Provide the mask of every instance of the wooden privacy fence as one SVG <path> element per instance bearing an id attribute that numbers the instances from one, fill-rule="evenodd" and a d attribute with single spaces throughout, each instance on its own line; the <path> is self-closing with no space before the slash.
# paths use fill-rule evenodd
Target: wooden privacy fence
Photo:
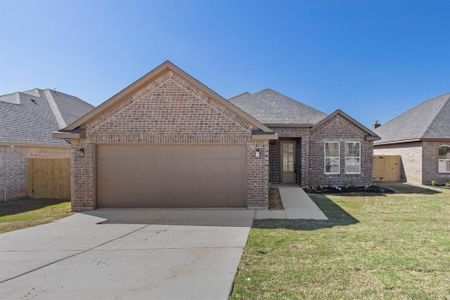
<path id="1" fill-rule="evenodd" d="M 70 199 L 70 187 L 71 165 L 70 159 L 51 159 L 33 158 L 28 160 L 28 196 L 35 198 L 58 199 L 66 200 Z"/>
<path id="2" fill-rule="evenodd" d="M 381 182 L 399 182 L 401 179 L 401 157 L 398 155 L 376 155 L 373 159 L 373 163 L 374 181 Z"/>

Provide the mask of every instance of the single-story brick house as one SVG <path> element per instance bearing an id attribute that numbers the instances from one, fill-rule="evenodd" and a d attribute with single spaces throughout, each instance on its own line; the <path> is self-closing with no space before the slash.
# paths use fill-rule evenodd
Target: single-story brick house
<path id="1" fill-rule="evenodd" d="M 426 101 L 402 114 L 374 130 L 382 139 L 374 143 L 374 155 L 400 155 L 402 164 L 401 172 L 402 180 L 406 182 L 421 184 L 430 184 L 434 179 L 440 184 L 444 184 L 450 181 L 450 93 Z"/>
<path id="2" fill-rule="evenodd" d="M 14 93 L 0 96 L 0 199 L 3 200 L 5 196 L 7 200 L 25 197 L 28 191 L 28 171 L 27 158 L 71 158 L 71 147 L 67 142 L 59 139 L 55 139 L 51 136 L 54 131 L 64 127 L 93 108 L 93 106 L 76 97 L 57 91 L 46 89 L 34 89 L 26 91 Z"/>
<path id="3" fill-rule="evenodd" d="M 267 208 L 269 183 L 296 183 L 302 186 L 319 185 L 325 186 L 348 185 L 363 186 L 372 184 L 372 167 L 373 141 L 377 139 L 377 135 L 341 111 L 327 115 L 271 90 L 265 90 L 255 94 L 245 93 L 228 101 L 173 64 L 167 61 L 64 129 L 55 132 L 54 136 L 70 141 L 73 148 L 72 175 L 72 203 L 74 211 L 107 207 L 234 207 Z"/>

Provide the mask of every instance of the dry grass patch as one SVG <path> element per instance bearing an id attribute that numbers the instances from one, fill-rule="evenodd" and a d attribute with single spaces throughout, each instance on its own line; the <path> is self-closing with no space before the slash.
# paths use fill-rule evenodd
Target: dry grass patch
<path id="1" fill-rule="evenodd" d="M 42 199 L 33 199 L 28 198 L 24 199 L 16 200 L 4 203 L 0 203 L 0 233 L 6 232 L 51 222 L 67 216 L 71 214 L 71 209 L 70 202 L 66 201 Z"/>

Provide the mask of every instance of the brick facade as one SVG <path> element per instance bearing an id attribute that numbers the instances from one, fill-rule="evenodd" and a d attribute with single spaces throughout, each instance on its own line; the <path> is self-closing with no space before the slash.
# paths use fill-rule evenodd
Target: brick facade
<path id="1" fill-rule="evenodd" d="M 275 128 L 270 128 L 278 134 L 279 140 L 273 141 L 270 149 L 275 151 L 270 154 L 270 159 L 269 163 L 270 165 L 271 183 L 281 183 L 281 156 L 280 141 L 285 140 L 291 140 L 296 141 L 296 164 L 297 178 L 296 182 L 302 186 L 308 186 L 309 170 L 309 160 L 310 134 L 311 129 L 306 127 L 277 127 Z"/>
<path id="2" fill-rule="evenodd" d="M 329 120 L 311 133 L 310 152 L 310 162 L 309 185 L 314 186 L 364 186 L 373 184 L 373 141 L 367 140 L 367 133 L 362 130 L 344 118 L 339 115 Z M 326 175 L 324 171 L 324 141 L 339 141 L 340 145 L 340 173 L 336 175 Z M 360 174 L 345 174 L 345 142 L 352 142 L 356 141 L 361 143 L 361 170 Z"/>
<path id="3" fill-rule="evenodd" d="M 407 143 L 402 143 L 386 145 L 376 145 L 374 151 L 374 155 L 400 155 L 402 164 L 401 174 L 402 176 L 402 181 L 419 184 L 431 184 L 432 180 L 436 180 L 440 185 L 450 181 L 450 174 L 446 173 L 439 173 L 438 168 L 438 150 L 441 145 L 450 145 L 450 140 L 448 141 L 434 142 L 426 141 Z"/>
<path id="4" fill-rule="evenodd" d="M 71 148 L 43 147 L 34 147 L 16 146 L 12 147 L 8 146 L 0 146 L 0 199 L 3 200 L 5 191 L 7 201 L 8 200 L 22 198 L 28 196 L 28 158 L 71 158 Z"/>
<path id="5" fill-rule="evenodd" d="M 445 145 L 450 145 L 450 140 L 445 142 L 430 142 L 426 141 L 422 142 L 422 161 L 423 165 L 422 167 L 423 171 L 422 180 L 423 184 L 431 184 L 432 180 L 436 180 L 440 184 L 445 184 L 450 181 L 450 173 L 439 173 L 438 164 L 438 150 L 440 146 Z"/>
<path id="6" fill-rule="evenodd" d="M 243 144 L 247 146 L 248 175 L 247 179 L 248 207 L 257 208 L 268 206 L 268 178 L 269 174 L 268 159 L 269 153 L 268 140 L 252 140 L 252 132 L 253 126 L 246 120 L 230 110 L 217 100 L 196 87 L 174 72 L 169 71 L 160 75 L 138 91 L 118 101 L 115 105 L 104 111 L 86 124 L 86 139 L 73 140 L 72 195 L 73 210 L 95 209 L 96 205 L 96 144 L 239 144 Z M 77 149 L 84 149 L 84 157 L 80 158 L 75 155 Z M 256 148 L 260 150 L 260 158 L 255 157 Z"/>
<path id="7" fill-rule="evenodd" d="M 344 118 L 338 115 L 332 118 L 318 128 L 297 127 L 271 128 L 278 133 L 279 140 L 271 142 L 270 149 L 271 152 L 269 161 L 270 167 L 270 183 L 279 183 L 281 179 L 281 175 L 280 141 L 287 139 L 297 141 L 297 170 L 298 174 L 297 183 L 304 187 L 311 186 L 364 186 L 373 184 L 373 141 L 366 139 L 367 133 Z M 340 174 L 336 175 L 326 175 L 324 172 L 324 141 L 340 141 L 340 164 L 341 162 Z M 359 141 L 361 144 L 361 174 L 345 174 L 345 141 Z"/>

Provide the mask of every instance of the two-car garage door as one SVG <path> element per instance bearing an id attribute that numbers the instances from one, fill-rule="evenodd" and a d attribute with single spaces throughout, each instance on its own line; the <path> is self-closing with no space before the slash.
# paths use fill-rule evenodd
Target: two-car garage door
<path id="1" fill-rule="evenodd" d="M 247 172 L 246 149 L 245 145 L 97 145 L 98 207 L 226 207 L 246 207 Z"/>

